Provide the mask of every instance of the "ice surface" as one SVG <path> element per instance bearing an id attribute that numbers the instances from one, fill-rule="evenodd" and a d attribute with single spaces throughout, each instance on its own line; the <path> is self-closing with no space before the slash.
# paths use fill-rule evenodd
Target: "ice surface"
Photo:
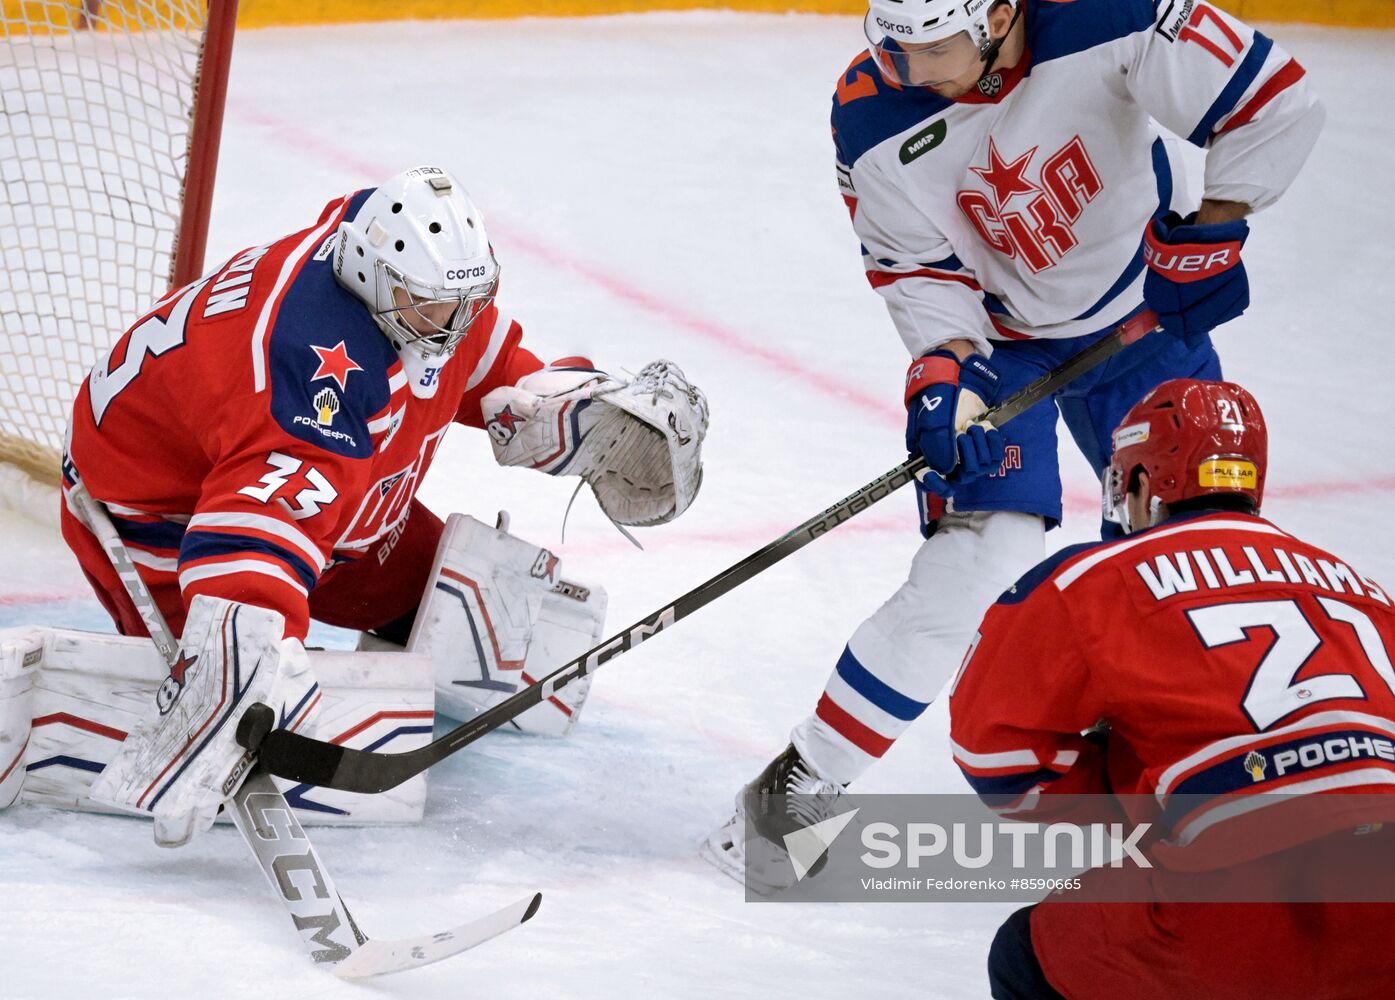
<path id="1" fill-rule="evenodd" d="M 647 551 L 631 550 L 587 499 L 578 499 L 561 552 L 568 574 L 606 583 L 614 628 L 639 618 L 900 461 L 902 349 L 865 278 L 833 177 L 827 119 L 831 83 L 860 46 L 856 18 L 695 13 L 570 21 L 419 23 L 245 32 L 237 39 L 209 260 L 309 224 L 326 200 L 421 161 L 453 166 L 482 207 L 504 271 L 502 301 L 543 356 L 587 352 L 605 367 L 636 369 L 658 355 L 678 360 L 711 397 L 713 417 L 703 495 L 678 524 L 640 533 Z M 579 731 L 564 744 L 493 735 L 434 771 L 426 821 L 419 828 L 311 831 L 350 905 L 368 932 L 397 937 L 453 924 L 539 887 L 544 907 L 529 925 L 453 962 L 366 985 L 345 984 L 311 968 L 233 830 L 219 829 L 179 852 L 158 851 L 142 823 L 24 807 L 0 816 L 0 997 L 410 997 L 984 997 L 988 941 L 1010 905 L 746 905 L 739 887 L 697 859 L 694 844 L 727 816 L 733 792 L 785 744 L 788 729 L 810 709 L 850 630 L 897 585 L 918 542 L 911 496 L 899 494 L 600 674 Z M 1257 393 L 1271 423 L 1270 517 L 1349 558 L 1364 572 L 1395 586 L 1395 551 L 1388 528 L 1395 478 L 1387 383 L 1394 374 L 1395 208 L 1395 35 L 1275 26 L 1269 31 L 1305 64 L 1329 104 L 1328 132 L 1287 199 L 1258 218 L 1246 249 L 1255 305 L 1219 339 L 1228 373 Z M 571 483 L 495 467 L 484 436 L 456 430 L 448 438 L 422 493 L 437 510 L 510 511 L 517 534 L 555 546 Z M 107 621 L 57 538 L 4 514 L 0 624 L 42 621 L 103 628 Z M 963 790 L 946 751 L 946 719 L 937 705 L 860 785 L 867 791 Z M 1096 488 L 1085 462 L 1067 446 L 1067 521 L 1050 545 L 1089 539 L 1097 524 Z"/>

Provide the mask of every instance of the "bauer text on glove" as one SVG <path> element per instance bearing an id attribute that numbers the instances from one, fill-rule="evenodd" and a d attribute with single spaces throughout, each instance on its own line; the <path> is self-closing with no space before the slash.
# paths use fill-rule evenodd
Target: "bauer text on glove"
<path id="1" fill-rule="evenodd" d="M 1248 235 L 1248 224 L 1242 219 L 1221 223 L 1195 224 L 1195 213 L 1184 219 L 1173 212 L 1151 222 L 1145 235 L 1144 254 L 1148 267 L 1144 285 L 1144 300 L 1157 313 L 1162 330 L 1195 345 L 1212 329 L 1242 314 L 1249 305 L 1248 281 L 1240 251 Z"/>

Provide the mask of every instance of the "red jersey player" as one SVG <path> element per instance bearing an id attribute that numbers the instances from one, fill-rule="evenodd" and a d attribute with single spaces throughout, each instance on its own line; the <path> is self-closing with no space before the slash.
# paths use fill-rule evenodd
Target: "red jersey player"
<path id="1" fill-rule="evenodd" d="M 1167 862 L 1147 872 L 1153 902 L 1107 903 L 1053 899 L 1017 912 L 1000 930 L 989 957 L 994 998 L 1385 997 L 1395 981 L 1387 908 L 1339 903 L 1168 903 L 1169 889 L 1196 877 L 1194 860 L 1207 844 L 1247 844 L 1258 859 L 1240 857 L 1210 879 L 1284 879 L 1287 890 L 1323 899 L 1323 861 L 1339 857 L 1376 879 L 1390 877 L 1391 836 L 1378 825 L 1395 817 L 1395 717 L 1395 612 L 1386 591 L 1347 562 L 1260 519 L 1268 436 L 1260 409 L 1250 393 L 1232 383 L 1174 379 L 1159 386 L 1131 410 L 1116 430 L 1106 496 L 1129 536 L 1122 540 L 1065 548 L 1025 575 L 989 610 L 950 694 L 954 757 L 976 791 L 1015 818 L 1047 818 L 1060 811 L 1065 793 L 1130 793 L 1130 813 L 1146 802 L 1166 833 L 1154 856 Z M 1327 793 L 1366 793 L 1360 816 L 1344 810 Z M 1304 844 L 1302 865 L 1283 852 Z"/>
<path id="2" fill-rule="evenodd" d="M 202 279 L 172 292 L 130 328 L 84 384 L 75 403 L 64 470 L 66 490 L 81 485 L 110 511 L 119 535 L 194 667 L 180 667 L 165 696 L 190 689 L 196 671 L 231 671 L 266 655 L 259 694 L 283 703 L 293 725 L 313 706 L 313 686 L 275 687 L 277 650 L 282 674 L 300 676 L 310 618 L 406 643 L 437 575 L 475 560 L 468 584 L 441 585 L 460 605 L 450 675 L 436 682 L 468 710 L 504 698 L 520 685 L 499 671 L 519 670 L 537 627 L 559 588 L 554 556 L 475 521 L 451 530 L 413 498 L 452 422 L 490 430 L 498 461 L 586 479 L 609 517 L 620 524 L 655 524 L 681 514 L 698 490 L 706 400 L 669 362 L 651 363 L 630 383 L 614 379 L 578 358 L 545 367 L 521 342 L 521 328 L 494 303 L 499 271 L 480 214 L 454 177 L 428 165 L 330 202 L 313 226 L 240 252 Z M 123 634 L 146 631 L 102 548 L 69 499 L 62 513 L 63 534 Z M 129 806 L 151 778 L 124 748 L 92 794 Z M 163 839 L 184 840 L 210 818 L 220 796 L 210 793 L 197 808 L 172 808 Z M 581 635 L 600 625 L 597 604 L 575 621 L 589 593 L 570 593 L 561 615 Z M 238 752 L 221 721 L 226 746 L 196 751 L 205 757 Z M 232 613 L 249 605 L 273 613 Z M 425 624 L 440 629 L 443 611 Z M 569 719 L 569 706 L 550 700 Z"/>

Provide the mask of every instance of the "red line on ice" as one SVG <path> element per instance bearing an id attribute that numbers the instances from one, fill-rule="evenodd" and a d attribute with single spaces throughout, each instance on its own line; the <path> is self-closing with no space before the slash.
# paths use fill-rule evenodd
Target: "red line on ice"
<path id="1" fill-rule="evenodd" d="M 787 352 L 764 347 L 735 329 L 721 325 L 667 301 L 640 287 L 564 253 L 516 228 L 507 226 L 503 229 L 505 241 L 557 267 L 574 271 L 623 301 L 650 312 L 705 339 L 749 358 L 758 359 L 783 374 L 793 376 L 813 388 L 897 424 L 904 423 L 904 411 L 881 397 L 859 390 L 836 377 L 800 364 Z"/>
<path id="2" fill-rule="evenodd" d="M 554 245 L 506 222 L 500 226 L 498 213 L 486 210 L 490 230 L 499 240 L 557 267 L 573 271 L 628 304 L 661 317 L 665 321 L 750 359 L 756 360 L 823 393 L 899 425 L 905 420 L 902 408 L 877 395 L 857 389 L 837 377 L 804 365 L 786 352 L 767 348 L 751 337 L 670 302 L 633 283 L 585 262 L 582 258 L 557 250 Z M 241 119 L 282 136 L 297 152 L 316 152 L 336 167 L 360 175 L 366 182 L 383 176 L 397 168 L 363 158 L 301 125 L 235 101 L 229 101 L 230 108 Z"/>
<path id="3" fill-rule="evenodd" d="M 75 590 L 70 592 L 0 593 L 0 606 L 54 603 L 70 600 L 77 600 L 92 596 L 92 592 L 88 590 Z"/>
<path id="4" fill-rule="evenodd" d="M 651 551 L 702 544 L 759 547 L 772 541 L 795 526 L 788 523 L 758 525 L 727 531 L 711 531 L 670 529 L 643 540 Z M 1266 497 L 1273 499 L 1316 499 L 1345 495 L 1395 492 L 1395 476 L 1379 476 L 1357 481 L 1327 481 L 1288 485 L 1271 485 L 1266 488 Z M 855 519 L 837 527 L 839 537 L 863 534 L 907 533 L 914 531 L 914 518 L 908 513 L 904 516 L 866 517 Z M 0 593 L 0 606 L 41 605 L 89 597 L 87 590 L 65 593 Z M 630 544 L 618 538 L 613 541 L 599 540 L 568 545 L 564 552 L 571 557 L 628 552 Z M 1066 490 L 1063 507 L 1071 514 L 1082 515 L 1099 509 L 1099 496 L 1081 490 Z"/>

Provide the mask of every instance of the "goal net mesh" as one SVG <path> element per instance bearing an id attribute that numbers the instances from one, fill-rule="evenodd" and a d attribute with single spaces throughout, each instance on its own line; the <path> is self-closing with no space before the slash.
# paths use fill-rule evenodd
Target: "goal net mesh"
<path id="1" fill-rule="evenodd" d="M 195 0 L 0 0 L 0 315 L 5 363 L 0 368 L 0 457 L 41 480 L 56 482 L 68 414 L 79 384 L 98 357 L 170 287 L 207 9 Z"/>

